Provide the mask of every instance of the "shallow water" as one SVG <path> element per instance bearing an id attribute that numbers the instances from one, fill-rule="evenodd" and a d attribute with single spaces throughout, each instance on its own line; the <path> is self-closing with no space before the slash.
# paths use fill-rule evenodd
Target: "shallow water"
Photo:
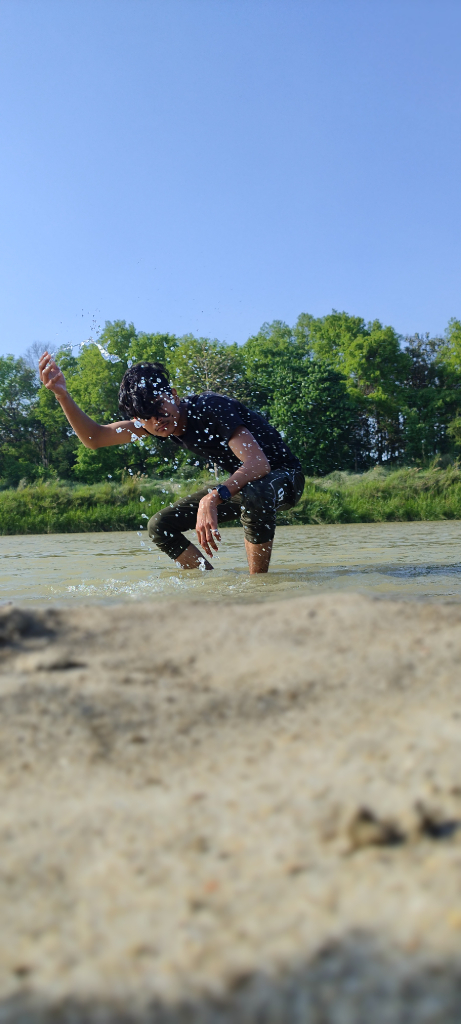
<path id="1" fill-rule="evenodd" d="M 109 603 L 132 599 L 191 598 L 217 600 L 263 600 L 283 598 L 334 590 L 374 593 L 390 598 L 461 601 L 461 522 L 434 522 L 278 527 L 270 571 L 267 576 L 249 578 L 247 571 L 242 529 L 225 529 L 214 572 L 181 571 L 135 532 L 2 537 L 0 541 L 0 602 L 10 601 L 23 604 L 50 602 L 57 604 L 98 602 Z"/>

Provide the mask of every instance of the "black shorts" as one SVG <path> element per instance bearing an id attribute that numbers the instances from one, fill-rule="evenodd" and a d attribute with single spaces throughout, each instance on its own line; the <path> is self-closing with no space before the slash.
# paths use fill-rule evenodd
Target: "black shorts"
<path id="1" fill-rule="evenodd" d="M 240 518 L 244 529 L 245 539 L 254 544 L 260 544 L 273 539 L 275 531 L 277 510 L 291 508 L 300 500 L 304 486 L 304 474 L 298 469 L 276 469 L 260 480 L 250 482 L 227 502 L 220 503 L 217 507 L 218 522 L 226 522 Z M 181 531 L 195 529 L 200 500 L 207 494 L 209 489 L 204 488 L 186 497 L 163 509 L 151 518 L 148 524 L 149 537 L 158 547 L 172 558 L 177 559 L 186 549 L 190 543 Z"/>

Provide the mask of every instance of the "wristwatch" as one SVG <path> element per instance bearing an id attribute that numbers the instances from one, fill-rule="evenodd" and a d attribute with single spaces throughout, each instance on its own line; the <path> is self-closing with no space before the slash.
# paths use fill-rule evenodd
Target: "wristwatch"
<path id="1" fill-rule="evenodd" d="M 232 496 L 227 486 L 225 485 L 220 485 L 214 488 L 223 502 L 227 502 L 230 501 Z"/>

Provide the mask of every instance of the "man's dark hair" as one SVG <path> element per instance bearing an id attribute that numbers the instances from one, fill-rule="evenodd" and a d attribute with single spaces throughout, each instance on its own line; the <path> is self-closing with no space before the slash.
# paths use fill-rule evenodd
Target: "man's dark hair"
<path id="1" fill-rule="evenodd" d="M 126 371 L 121 382 L 119 392 L 119 406 L 122 413 L 129 419 L 136 417 L 143 419 L 148 419 L 152 416 L 157 416 L 163 395 L 167 393 L 171 394 L 171 386 L 164 366 L 160 363 L 143 362 L 133 366 Z"/>

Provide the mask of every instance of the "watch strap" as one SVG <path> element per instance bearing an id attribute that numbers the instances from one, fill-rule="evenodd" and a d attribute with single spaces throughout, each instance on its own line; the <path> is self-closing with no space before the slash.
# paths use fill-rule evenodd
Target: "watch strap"
<path id="1" fill-rule="evenodd" d="M 225 485 L 218 485 L 215 489 L 223 502 L 227 502 L 230 501 L 232 496 L 227 486 Z"/>

